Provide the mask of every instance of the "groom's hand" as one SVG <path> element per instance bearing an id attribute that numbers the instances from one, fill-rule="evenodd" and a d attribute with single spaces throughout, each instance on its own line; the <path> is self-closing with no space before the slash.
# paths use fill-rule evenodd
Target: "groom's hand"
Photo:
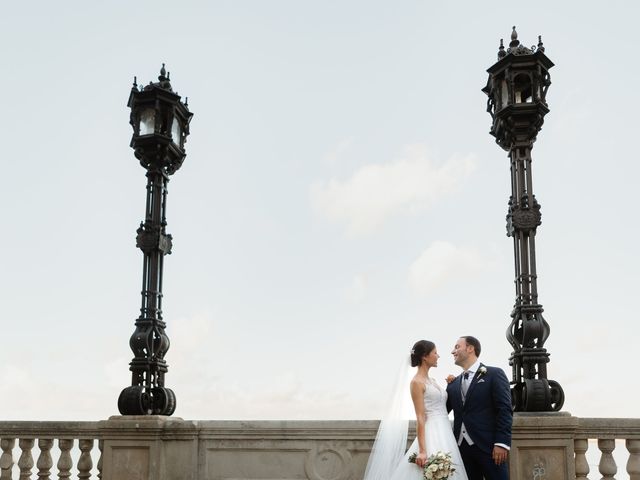
<path id="1" fill-rule="evenodd" d="M 507 460 L 508 454 L 508 450 L 497 445 L 493 447 L 492 457 L 496 465 L 500 465 L 506 462 Z"/>

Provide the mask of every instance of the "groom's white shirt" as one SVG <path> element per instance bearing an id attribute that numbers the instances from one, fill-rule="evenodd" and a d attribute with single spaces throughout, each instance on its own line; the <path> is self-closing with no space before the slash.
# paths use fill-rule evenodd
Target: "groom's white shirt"
<path id="1" fill-rule="evenodd" d="M 468 392 L 468 389 L 477 371 L 480 367 L 480 363 L 479 358 L 469 369 L 464 371 L 469 373 L 467 380 L 462 375 L 461 381 L 463 385 L 463 390 Z M 460 434 L 458 440 L 459 447 L 464 439 L 469 445 L 475 444 L 469 435 L 463 422 L 461 426 Z M 503 448 L 510 451 L 510 447 L 504 444 L 500 443 L 495 443 L 495 445 Z M 464 398 L 463 401 L 467 401 Z"/>

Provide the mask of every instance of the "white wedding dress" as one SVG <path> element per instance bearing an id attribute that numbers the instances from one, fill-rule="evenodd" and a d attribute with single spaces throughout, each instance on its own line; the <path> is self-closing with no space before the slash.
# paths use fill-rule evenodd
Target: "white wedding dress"
<path id="1" fill-rule="evenodd" d="M 448 480 L 468 480 L 457 444 L 454 437 L 452 428 L 446 408 L 447 394 L 446 390 L 439 386 L 433 379 L 429 378 L 426 383 L 426 387 L 424 395 L 424 402 L 426 415 L 425 432 L 425 442 L 427 457 L 438 452 L 451 453 L 453 463 L 456 470 Z M 410 455 L 418 452 L 418 442 L 416 438 L 393 473 L 391 480 L 423 480 L 422 469 L 407 461 Z"/>

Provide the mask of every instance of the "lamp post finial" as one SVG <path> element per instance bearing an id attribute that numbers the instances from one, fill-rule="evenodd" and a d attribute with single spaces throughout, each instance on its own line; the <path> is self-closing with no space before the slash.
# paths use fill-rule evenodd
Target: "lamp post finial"
<path id="1" fill-rule="evenodd" d="M 518 39 L 518 35 L 516 30 L 516 26 L 513 26 L 513 29 L 511 35 L 511 40 L 510 45 L 509 43 L 510 48 L 514 48 L 518 46 L 519 46 L 520 43 Z"/>

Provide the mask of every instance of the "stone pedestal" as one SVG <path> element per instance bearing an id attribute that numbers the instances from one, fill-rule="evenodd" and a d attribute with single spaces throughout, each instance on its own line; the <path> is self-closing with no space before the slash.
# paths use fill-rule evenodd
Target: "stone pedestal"
<path id="1" fill-rule="evenodd" d="M 575 480 L 574 441 L 575 432 L 578 427 L 578 419 L 565 412 L 541 413 L 514 413 L 512 448 L 510 454 L 510 479 L 515 480 L 523 479 L 542 480 Z"/>
<path id="2" fill-rule="evenodd" d="M 198 448 L 198 429 L 196 423 L 173 417 L 157 416 L 112 416 L 106 421 L 100 422 L 100 427 L 104 433 L 103 438 L 103 480 L 150 480 L 167 479 L 197 480 Z"/>
<path id="3" fill-rule="evenodd" d="M 200 421 L 200 435 L 199 480 L 358 480 L 362 478 L 379 422 L 366 421 Z"/>

